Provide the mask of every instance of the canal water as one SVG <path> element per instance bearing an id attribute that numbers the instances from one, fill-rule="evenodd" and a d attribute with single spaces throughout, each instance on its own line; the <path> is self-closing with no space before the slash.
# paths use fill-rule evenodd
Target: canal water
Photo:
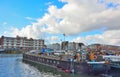
<path id="1" fill-rule="evenodd" d="M 13 56 L 10 55 L 10 56 L 2 54 L 2 56 L 0 56 L 0 77 L 94 77 L 96 76 L 84 75 L 83 74 L 76 76 L 78 75 L 70 74 L 66 73 L 52 69 L 49 70 L 48 67 L 44 66 L 42 66 L 42 68 L 37 65 L 34 64 L 34 67 L 32 64 L 32 66 L 28 64 L 23 62 L 22 60 L 22 56 L 15 56 L 11 55 Z M 42 70 L 43 68 L 44 70 L 44 71 Z"/>

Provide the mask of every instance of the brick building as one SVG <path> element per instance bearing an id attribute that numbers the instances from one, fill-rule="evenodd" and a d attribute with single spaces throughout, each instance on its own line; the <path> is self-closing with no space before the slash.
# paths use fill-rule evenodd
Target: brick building
<path id="1" fill-rule="evenodd" d="M 88 47 L 94 51 L 110 51 L 115 52 L 120 51 L 120 46 L 109 45 L 101 44 L 91 44 L 93 45 L 88 45 L 90 46 Z"/>

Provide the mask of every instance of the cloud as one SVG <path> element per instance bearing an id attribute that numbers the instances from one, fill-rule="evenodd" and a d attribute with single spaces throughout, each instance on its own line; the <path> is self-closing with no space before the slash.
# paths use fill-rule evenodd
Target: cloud
<path id="1" fill-rule="evenodd" d="M 36 20 L 33 18 L 29 17 L 25 17 L 26 19 L 31 20 Z"/>
<path id="2" fill-rule="evenodd" d="M 45 38 L 45 40 L 47 44 L 51 43 L 55 43 L 58 42 L 59 38 L 58 36 L 53 36 Z"/>
<path id="3" fill-rule="evenodd" d="M 20 30 L 16 28 L 12 28 L 13 32 L 12 33 L 15 37 L 17 35 L 30 38 L 40 38 L 40 37 L 42 33 L 43 32 L 40 32 L 39 26 L 29 25 L 27 25 L 27 26 L 23 28 Z"/>
<path id="4" fill-rule="evenodd" d="M 84 32 L 89 32 L 93 30 L 103 30 L 104 27 L 104 34 L 102 35 L 97 34 L 95 35 L 89 35 L 83 38 L 79 38 L 82 40 L 86 39 L 87 40 L 92 40 L 90 39 L 94 38 L 94 41 L 101 41 L 106 43 L 117 44 L 117 40 L 119 43 L 119 39 L 116 39 L 108 38 L 108 34 L 109 36 L 110 37 L 114 37 L 111 35 L 109 35 L 109 33 L 117 35 L 117 34 L 113 32 L 117 32 L 116 31 L 120 33 L 120 22 L 119 24 L 120 16 L 120 8 L 119 6 L 108 8 L 106 8 L 110 2 L 113 4 L 120 4 L 120 1 L 116 0 L 90 0 L 92 1 L 86 0 L 60 0 L 58 1 L 65 2 L 67 3 L 61 8 L 56 8 L 58 7 L 54 5 L 50 5 L 48 8 L 48 12 L 44 14 L 45 15 L 41 18 L 36 19 L 36 22 L 32 23 L 32 24 L 25 27 L 20 30 L 16 29 L 14 29 L 13 33 L 14 35 L 18 34 L 19 35 L 23 35 L 25 36 L 37 38 L 41 36 L 42 33 L 58 34 L 62 34 L 65 33 L 65 34 L 70 36 L 80 34 Z M 27 17 L 27 19 L 32 19 L 28 17 Z M 109 43 L 107 39 L 109 39 L 110 42 Z M 103 2 L 98 2 L 98 1 L 102 1 Z M 103 38 L 104 36 L 104 40 Z M 119 36 L 118 38 L 120 38 Z"/>
<path id="5" fill-rule="evenodd" d="M 65 33 L 69 35 L 78 34 L 84 32 L 93 30 L 98 29 L 102 29 L 104 26 L 107 30 L 110 29 L 118 29 L 118 27 L 120 27 L 119 21 L 120 15 L 120 8 L 114 9 L 115 8 L 106 9 L 106 5 L 104 4 L 105 5 L 101 4 L 98 4 L 97 1 L 93 0 L 90 2 L 86 0 L 87 1 L 82 1 L 78 0 L 74 1 L 75 0 L 61 0 L 63 1 L 67 1 L 68 3 L 64 5 L 61 9 L 58 9 L 57 7 L 53 5 L 48 8 L 48 13 L 43 16 L 44 17 L 38 20 L 39 21 L 38 23 L 42 22 L 47 25 L 47 28 L 46 28 L 42 30 L 47 32 L 54 33 Z"/>
<path id="6" fill-rule="evenodd" d="M 78 37 L 72 40 L 72 41 L 79 42 L 84 42 L 86 44 L 98 43 L 103 44 L 118 45 L 120 46 L 120 35 L 119 37 L 120 30 L 108 30 L 110 31 L 106 31 L 102 34 L 98 34 L 90 35 L 83 37 Z"/>
<path id="7" fill-rule="evenodd" d="M 2 26 L 3 25 L 6 25 L 7 23 L 8 22 L 3 22 Z"/>
<path id="8" fill-rule="evenodd" d="M 53 4 L 53 0 L 52 2 L 47 2 L 45 5 L 49 6 Z"/>

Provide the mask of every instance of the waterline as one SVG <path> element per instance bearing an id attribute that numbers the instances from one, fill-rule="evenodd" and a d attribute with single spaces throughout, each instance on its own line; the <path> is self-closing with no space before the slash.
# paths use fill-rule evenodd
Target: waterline
<path id="1" fill-rule="evenodd" d="M 40 72 L 39 70 L 34 67 L 29 65 L 30 64 L 26 64 L 22 62 L 22 58 L 20 57 L 3 57 L 5 58 L 0 58 L 0 77 L 60 77 L 57 75 L 55 76 L 51 73 Z"/>

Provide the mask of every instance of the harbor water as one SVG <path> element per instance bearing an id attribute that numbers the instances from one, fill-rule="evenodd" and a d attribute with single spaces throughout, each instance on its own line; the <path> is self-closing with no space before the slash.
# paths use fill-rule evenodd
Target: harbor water
<path id="1" fill-rule="evenodd" d="M 9 55 L 6 56 L 6 54 L 2 54 L 2 56 L 0 56 L 0 77 L 93 77 L 95 76 L 85 75 L 82 74 L 77 76 L 77 75 L 65 73 L 60 71 L 53 70 L 53 69 L 48 72 L 47 70 L 47 72 L 40 70 L 41 69 L 42 69 L 44 68 L 41 68 L 38 67 L 38 66 L 35 67 L 34 65 L 34 67 L 30 65 L 23 62 L 22 61 L 22 56 L 17 56 L 19 55 L 15 56 L 14 54 L 14 56 L 12 55 L 7 56 Z M 47 67 L 45 68 L 44 69 L 46 69 Z M 38 68 L 38 69 L 35 68 Z"/>

